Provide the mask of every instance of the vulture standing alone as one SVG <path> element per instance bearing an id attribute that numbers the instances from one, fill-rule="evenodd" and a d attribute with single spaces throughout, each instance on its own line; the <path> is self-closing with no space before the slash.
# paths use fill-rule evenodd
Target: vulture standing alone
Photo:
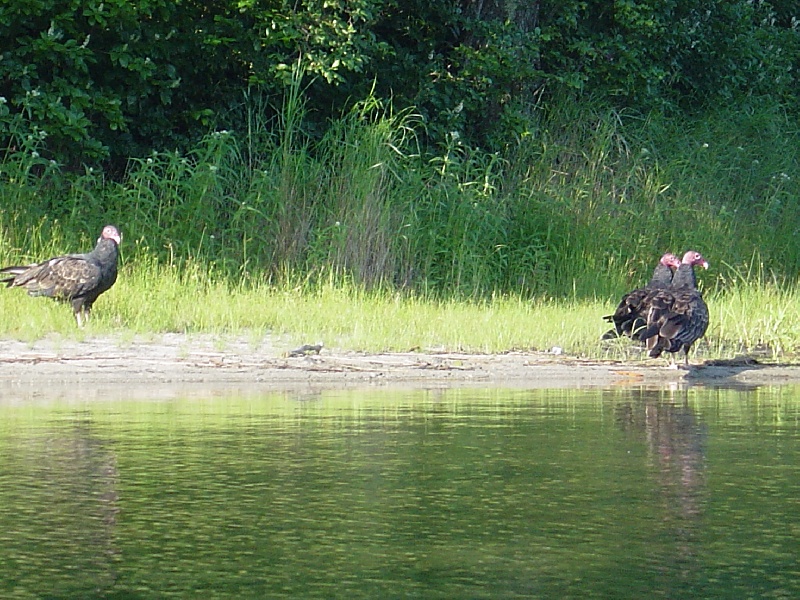
<path id="1" fill-rule="evenodd" d="M 673 271 L 679 267 L 681 262 L 674 254 L 666 253 L 661 257 L 650 281 L 645 287 L 634 290 L 625 295 L 622 299 L 613 315 L 603 316 L 604 320 L 614 323 L 614 329 L 610 330 L 603 335 L 601 339 L 613 339 L 624 335 L 633 339 L 642 341 L 640 335 L 647 325 L 645 299 L 655 290 L 667 288 L 673 280 Z"/>
<path id="2" fill-rule="evenodd" d="M 665 351 L 675 353 L 682 349 L 684 353 L 684 364 L 688 366 L 688 353 L 692 345 L 705 334 L 709 321 L 708 308 L 696 286 L 696 278 L 693 267 L 699 265 L 706 269 L 710 266 L 700 253 L 693 251 L 687 251 L 684 256 L 680 266 L 676 271 L 669 288 L 651 293 L 645 300 L 647 307 L 647 326 L 640 336 L 646 344 L 650 357 L 657 358 Z"/>
<path id="3" fill-rule="evenodd" d="M 44 296 L 71 303 L 76 320 L 79 326 L 88 320 L 93 303 L 101 294 L 111 288 L 117 277 L 118 246 L 121 241 L 121 235 L 115 226 L 107 225 L 103 229 L 95 247 L 91 252 L 83 254 L 73 254 L 56 257 L 40 263 L 26 266 L 12 266 L 0 269 L 0 274 L 8 276 L 0 279 L 0 283 L 5 283 L 7 287 L 24 287 L 30 296 Z"/>

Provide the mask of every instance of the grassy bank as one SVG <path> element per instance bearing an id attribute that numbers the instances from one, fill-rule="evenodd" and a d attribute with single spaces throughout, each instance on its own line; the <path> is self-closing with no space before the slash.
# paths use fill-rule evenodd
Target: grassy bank
<path id="1" fill-rule="evenodd" d="M 601 343 L 600 337 L 608 326 L 600 317 L 613 311 L 613 299 L 526 299 L 519 296 L 499 296 L 482 300 L 438 300 L 387 290 L 366 291 L 361 287 L 331 283 L 311 286 L 279 287 L 267 284 L 232 285 L 223 279 L 210 278 L 200 269 L 177 270 L 152 264 L 125 267 L 116 286 L 99 300 L 89 327 L 77 330 L 69 308 L 44 299 L 29 298 L 20 290 L 2 290 L 0 336 L 34 340 L 53 333 L 69 338 L 89 338 L 93 335 L 117 335 L 122 343 L 156 332 L 212 333 L 223 337 L 238 336 L 257 342 L 267 335 L 278 336 L 285 350 L 306 343 L 322 342 L 329 348 L 375 351 L 441 350 L 489 353 L 516 350 L 550 351 L 556 346 L 568 354 L 594 358 L 639 359 L 644 357 L 627 339 Z M 796 360 L 800 355 L 800 293 L 772 285 L 741 284 L 730 290 L 712 290 L 706 293 L 712 322 L 705 339 L 697 346 L 703 358 L 727 358 L 750 353 L 777 360 Z"/>
<path id="2" fill-rule="evenodd" d="M 800 267 L 800 132 L 777 104 L 759 98 L 696 117 L 628 114 L 583 102 L 564 101 L 533 115 L 527 136 L 510 142 L 503 156 L 467 150 L 454 132 L 448 146 L 425 154 L 416 146 L 419 118 L 367 100 L 318 138 L 306 134 L 302 97 L 297 90 L 285 100 L 279 123 L 263 122 L 257 100 L 252 100 L 239 132 L 214 132 L 188 156 L 163 151 L 131 161 L 128 173 L 116 178 L 89 169 L 72 174 L 38 156 L 36 138 L 20 139 L 0 157 L 0 263 L 26 262 L 90 247 L 104 222 L 114 222 L 124 231 L 122 275 L 116 287 L 99 301 L 93 331 L 234 331 L 287 333 L 301 342 L 323 340 L 328 345 L 371 350 L 439 347 L 483 351 L 561 346 L 568 352 L 593 356 L 628 352 L 627 346 L 600 347 L 601 321 L 623 293 L 645 282 L 661 252 L 699 249 L 713 265 L 701 278 L 713 313 L 707 344 L 719 356 L 765 347 L 778 356 L 798 351 L 797 278 Z M 69 309 L 22 297 L 16 290 L 0 294 L 0 334 L 34 338 L 51 330 L 73 332 Z"/>

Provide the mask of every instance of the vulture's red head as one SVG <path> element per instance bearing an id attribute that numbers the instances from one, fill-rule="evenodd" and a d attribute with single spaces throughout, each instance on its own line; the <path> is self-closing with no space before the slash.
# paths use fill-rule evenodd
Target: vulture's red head
<path id="1" fill-rule="evenodd" d="M 118 246 L 121 242 L 122 236 L 116 227 L 112 225 L 106 225 L 103 229 L 101 233 L 100 239 L 110 239 L 115 241 Z"/>
<path id="2" fill-rule="evenodd" d="M 687 264 L 693 266 L 700 265 L 705 269 L 709 269 L 709 264 L 699 252 L 695 251 L 687 251 L 683 257 L 682 263 Z"/>
<path id="3" fill-rule="evenodd" d="M 681 263 L 680 259 L 672 253 L 666 253 L 660 258 L 660 263 L 665 266 L 672 268 L 673 270 L 678 268 Z"/>

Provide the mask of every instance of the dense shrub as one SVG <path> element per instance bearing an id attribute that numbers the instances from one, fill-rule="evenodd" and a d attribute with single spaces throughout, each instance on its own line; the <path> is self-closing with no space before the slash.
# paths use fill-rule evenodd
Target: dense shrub
<path id="1" fill-rule="evenodd" d="M 796 70 L 800 64 L 800 34 L 796 2 L 789 0 L 670 0 L 653 4 L 636 0 L 543 0 L 522 3 L 510 0 L 304 0 L 290 5 L 282 0 L 148 1 L 99 0 L 8 0 L 0 4 L 0 131 L 4 147 L 16 149 L 27 134 L 46 135 L 42 155 L 71 166 L 108 160 L 121 169 L 128 158 L 146 156 L 150 150 L 187 150 L 212 129 L 239 129 L 244 122 L 245 98 L 255 91 L 272 101 L 264 104 L 261 119 L 269 119 L 296 66 L 307 75 L 308 129 L 322 136 L 327 122 L 372 93 L 400 108 L 414 106 L 426 121 L 427 140 L 447 145 L 455 132 L 462 144 L 496 151 L 530 133 L 531 111 L 568 90 L 586 92 L 615 106 L 645 111 L 655 106 L 694 109 L 708 101 L 731 100 L 742 94 L 769 94 L 791 105 L 798 103 Z"/>
<path id="2" fill-rule="evenodd" d="M 242 101 L 248 86 L 259 85 L 268 93 L 278 93 L 290 77 L 292 64 L 299 59 L 304 70 L 333 83 L 340 80 L 339 70 L 359 70 L 373 38 L 355 27 L 369 17 L 365 11 L 373 2 L 308 0 L 301 9 L 289 9 L 280 2 L 173 2 L 165 0 L 123 1 L 11 0 L 0 5 L 0 94 L 6 106 L 0 116 L 0 133 L 13 148 L 15 136 L 45 131 L 48 137 L 45 147 L 48 157 L 67 164 L 94 163 L 109 156 L 122 161 L 131 156 L 141 156 L 153 149 L 187 149 Z"/>

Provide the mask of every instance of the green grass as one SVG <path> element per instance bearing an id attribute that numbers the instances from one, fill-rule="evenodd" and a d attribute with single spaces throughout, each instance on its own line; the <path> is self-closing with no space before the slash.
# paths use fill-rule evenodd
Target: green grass
<path id="1" fill-rule="evenodd" d="M 602 320 L 623 293 L 645 282 L 663 251 L 701 250 L 713 267 L 701 275 L 713 320 L 702 350 L 722 357 L 762 349 L 778 358 L 798 353 L 797 280 L 800 268 L 800 128 L 775 101 L 756 97 L 700 115 L 630 114 L 576 99 L 554 102 L 531 118 L 529 132 L 498 155 L 462 147 L 453 135 L 449 146 L 422 153 L 417 142 L 423 123 L 410 111 L 395 111 L 369 97 L 315 138 L 305 132 L 303 93 L 299 85 L 286 97 L 279 122 L 263 122 L 256 97 L 241 132 L 213 132 L 186 156 L 167 151 L 131 159 L 129 171 L 116 179 L 96 171 L 68 172 L 39 156 L 35 139 L 18 140 L 0 159 L 0 264 L 24 263 L 91 247 L 102 225 L 111 221 L 121 227 L 123 267 L 118 284 L 98 302 L 95 321 L 86 332 L 75 332 L 68 309 L 24 296 L 19 290 L 2 290 L 0 335 L 32 339 L 54 332 L 70 336 L 122 330 L 127 339 L 146 332 L 185 331 L 285 334 L 301 343 L 323 340 L 328 346 L 369 350 L 443 349 L 493 352 L 560 347 L 573 355 L 639 357 L 626 343 L 601 346 Z"/>
<path id="2" fill-rule="evenodd" d="M 395 112 L 370 98 L 316 139 L 304 134 L 302 96 L 289 96 L 280 123 L 260 123 L 256 109 L 243 132 L 213 132 L 185 157 L 169 151 L 132 159 L 126 176 L 115 180 L 100 172 L 69 173 L 39 157 L 29 141 L 0 160 L 0 261 L 39 256 L 90 245 L 103 223 L 115 222 L 124 233 L 126 258 L 136 261 L 152 258 L 161 264 L 198 265 L 234 281 L 265 278 L 280 287 L 297 278 L 327 281 L 330 275 L 371 288 L 397 288 L 444 298 L 480 299 L 500 295 L 588 299 L 619 294 L 647 276 L 661 253 L 698 249 L 712 262 L 709 285 L 724 284 L 729 270 L 742 271 L 756 258 L 766 272 L 793 281 L 800 270 L 800 127 L 766 98 L 697 116 L 641 115 L 622 113 L 584 101 L 556 103 L 530 121 L 530 134 L 510 144 L 502 155 L 466 149 L 454 138 L 448 147 L 423 154 L 416 141 L 423 124 L 410 112 Z"/>
<path id="3" fill-rule="evenodd" d="M 88 339 L 96 335 L 116 335 L 123 345 L 136 338 L 162 332 L 211 333 L 223 340 L 232 335 L 255 341 L 272 334 L 286 346 L 323 342 L 327 348 L 368 351 L 457 351 L 491 353 L 519 350 L 551 351 L 555 346 L 574 356 L 631 360 L 643 359 L 642 353 L 627 340 L 600 343 L 600 337 L 608 325 L 600 318 L 614 310 L 616 298 L 597 300 L 531 300 L 508 295 L 478 301 L 440 300 L 385 290 L 366 291 L 363 287 L 333 283 L 277 287 L 266 283 L 233 285 L 198 268 L 179 270 L 151 263 L 125 266 L 116 285 L 98 300 L 90 325 L 82 330 L 76 327 L 69 307 L 42 298 L 28 298 L 21 289 L 1 290 L 0 309 L 5 317 L 0 325 L 0 336 L 34 340 L 54 333 L 66 338 Z M 773 285 L 745 285 L 706 293 L 712 323 L 698 350 L 703 358 L 726 358 L 751 353 L 774 360 L 795 360 L 800 352 L 800 299 L 796 290 Z"/>

